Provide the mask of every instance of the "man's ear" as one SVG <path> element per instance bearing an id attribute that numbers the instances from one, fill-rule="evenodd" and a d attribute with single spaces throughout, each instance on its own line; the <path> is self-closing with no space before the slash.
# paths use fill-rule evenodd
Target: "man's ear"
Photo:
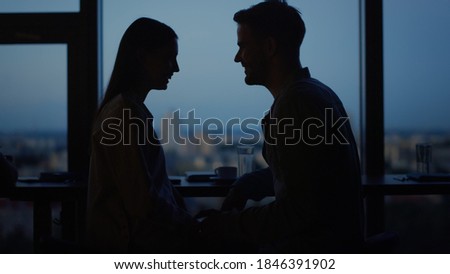
<path id="1" fill-rule="evenodd" d="M 275 55 L 277 51 L 277 47 L 278 47 L 276 40 L 272 37 L 270 36 L 266 38 L 264 42 L 265 44 L 264 46 L 267 56 L 271 56 L 270 57 Z"/>

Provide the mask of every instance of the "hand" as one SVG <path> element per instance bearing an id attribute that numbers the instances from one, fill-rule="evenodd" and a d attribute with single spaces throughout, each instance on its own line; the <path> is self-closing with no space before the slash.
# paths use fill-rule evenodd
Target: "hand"
<path id="1" fill-rule="evenodd" d="M 213 209 L 209 209 L 207 210 L 203 210 L 198 213 L 194 216 L 195 219 L 199 219 L 212 216 L 217 215 L 221 213 L 219 210 Z"/>
<path id="2" fill-rule="evenodd" d="M 205 217 L 200 223 L 199 243 L 202 247 L 202 249 L 207 250 L 208 253 L 221 253 L 221 249 L 224 243 L 225 235 L 227 235 L 226 222 L 224 224 L 223 215 L 224 214 L 220 214 L 220 211 L 215 211 L 214 213 L 211 211 L 201 211 L 197 216 Z M 205 213 L 209 215 L 200 214 Z"/>
<path id="3" fill-rule="evenodd" d="M 212 236 L 217 237 L 217 235 L 223 235 L 231 233 L 230 227 L 234 227 L 234 223 L 236 222 L 236 215 L 230 212 L 224 213 L 218 210 L 211 209 L 203 211 L 196 215 L 196 217 L 200 216 L 205 217 L 200 224 L 202 232 L 208 234 Z M 199 214 L 203 213 L 203 215 Z"/>
<path id="4" fill-rule="evenodd" d="M 248 199 L 239 191 L 234 188 L 232 188 L 222 204 L 221 211 L 231 211 L 234 209 L 241 211 L 240 210 L 244 209 Z"/>

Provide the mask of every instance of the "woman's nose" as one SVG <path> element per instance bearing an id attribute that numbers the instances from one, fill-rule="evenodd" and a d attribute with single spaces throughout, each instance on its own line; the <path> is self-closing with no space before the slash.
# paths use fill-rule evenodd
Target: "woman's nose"
<path id="1" fill-rule="evenodd" d="M 179 72 L 180 70 L 179 66 L 177 61 L 175 59 L 174 65 L 174 69 L 173 67 L 174 71 L 175 72 Z"/>

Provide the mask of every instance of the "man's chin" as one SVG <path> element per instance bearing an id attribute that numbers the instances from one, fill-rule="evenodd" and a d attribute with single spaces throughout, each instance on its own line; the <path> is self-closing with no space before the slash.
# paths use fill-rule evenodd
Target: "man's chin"
<path id="1" fill-rule="evenodd" d="M 248 85 L 258 85 L 259 83 L 250 77 L 246 76 L 245 79 L 245 83 Z"/>

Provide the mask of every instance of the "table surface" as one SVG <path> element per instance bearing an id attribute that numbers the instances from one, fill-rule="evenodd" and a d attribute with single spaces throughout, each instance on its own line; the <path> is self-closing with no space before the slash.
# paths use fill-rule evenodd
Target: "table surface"
<path id="1" fill-rule="evenodd" d="M 82 199 L 86 192 L 86 182 L 78 181 L 80 182 L 43 182 L 36 180 L 28 180 L 24 181 L 17 181 L 14 188 L 6 188 L 0 189 L 0 198 L 8 198 L 13 200 L 32 201 L 40 201 L 38 200 L 47 201 L 56 201 L 75 200 Z"/>
<path id="2" fill-rule="evenodd" d="M 15 187 L 8 189 L 0 189 L 0 197 L 21 200 L 73 200 L 86 195 L 86 182 L 50 182 L 28 181 L 18 181 Z M 439 194 L 450 194 L 450 182 L 420 182 L 409 180 L 403 180 L 406 176 L 401 174 L 399 175 L 388 175 L 377 177 L 370 177 L 364 176 L 362 180 L 362 188 L 364 196 L 373 195 L 416 195 Z M 227 183 L 209 182 L 189 182 L 182 176 L 169 176 L 174 183 L 175 188 L 185 197 L 222 197 L 226 196 L 230 188 L 231 184 Z"/>
<path id="3" fill-rule="evenodd" d="M 362 184 L 362 188 L 364 195 L 411 195 L 450 194 L 450 181 L 446 182 L 420 182 L 412 180 L 408 180 L 404 174 L 394 175 L 393 174 L 377 177 L 371 177 L 363 176 Z"/>
<path id="4" fill-rule="evenodd" d="M 363 176 L 362 181 L 362 191 L 364 196 L 377 195 L 418 195 L 441 194 L 450 194 L 450 182 L 419 182 L 411 180 L 406 180 L 405 174 L 394 175 L 393 174 L 376 177 L 371 177 Z M 196 196 L 201 197 L 215 197 L 213 196 L 221 197 L 226 196 L 230 188 L 230 185 L 219 184 L 212 182 L 188 182 L 182 177 L 175 178 L 181 180 L 180 184 L 175 186 L 183 196 L 188 197 Z"/>

